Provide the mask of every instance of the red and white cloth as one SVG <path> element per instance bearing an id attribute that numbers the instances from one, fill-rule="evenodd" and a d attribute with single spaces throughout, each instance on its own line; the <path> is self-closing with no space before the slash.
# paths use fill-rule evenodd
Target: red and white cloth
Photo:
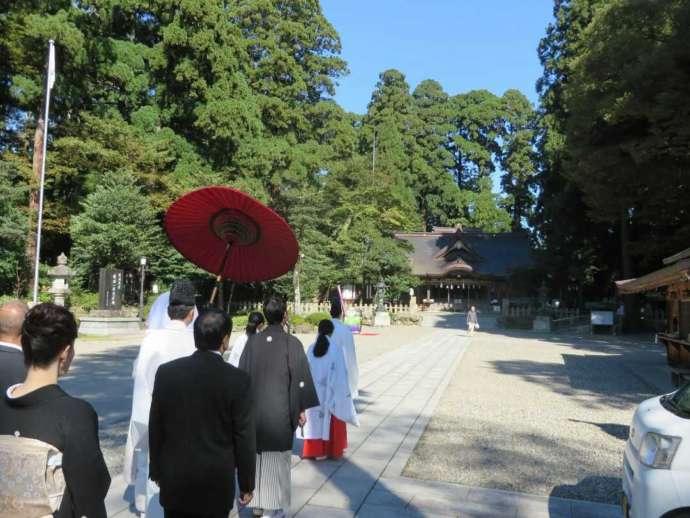
<path id="1" fill-rule="evenodd" d="M 297 437 L 305 440 L 305 446 L 304 457 L 321 456 L 330 454 L 317 455 L 313 452 L 323 451 L 336 453 L 340 450 L 340 456 L 347 443 L 345 423 L 349 423 L 359 427 L 359 422 L 350 389 L 345 359 L 342 349 L 333 340 L 329 342 L 328 350 L 324 356 L 318 357 L 314 355 L 314 343 L 309 348 L 307 353 L 310 369 L 320 403 L 320 405 L 306 410 L 307 422 L 303 429 L 297 429 Z"/>

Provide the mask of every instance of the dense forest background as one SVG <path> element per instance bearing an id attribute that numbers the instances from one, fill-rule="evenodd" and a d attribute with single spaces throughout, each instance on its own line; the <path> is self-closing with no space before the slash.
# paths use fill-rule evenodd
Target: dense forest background
<path id="1" fill-rule="evenodd" d="M 49 265 L 64 251 L 79 274 L 74 288 L 95 290 L 98 268 L 111 265 L 134 271 L 141 255 L 148 257 L 154 279 L 163 284 L 180 275 L 201 275 L 169 246 L 160 225 L 166 208 L 179 196 L 201 186 L 217 184 L 236 187 L 272 206 L 293 225 L 303 254 L 297 273 L 275 281 L 272 288 L 291 294 L 295 277 L 300 279 L 302 296 L 310 299 L 337 283 L 384 278 L 395 294 L 411 286 L 404 246 L 392 237 L 394 232 L 460 224 L 493 232 L 526 231 L 532 236 L 541 276 L 552 295 L 575 302 L 611 295 L 613 280 L 657 268 L 660 258 L 689 246 L 690 119 L 690 3 L 682 0 L 555 0 L 554 17 L 537 49 L 544 71 L 536 86 L 541 103 L 535 108 L 521 92 L 511 89 L 499 96 L 483 89 L 450 96 L 433 78 L 411 87 L 400 70 L 382 70 L 365 114 L 346 113 L 333 99 L 338 79 L 349 71 L 340 56 L 340 37 L 324 16 L 317 0 L 146 0 L 52 0 L 0 0 L 0 294 L 26 294 L 34 253 L 38 153 L 32 152 L 43 131 L 42 104 L 46 41 L 56 40 L 58 69 L 51 107 L 42 259 Z M 500 176 L 501 194 L 492 193 L 492 173 Z"/>

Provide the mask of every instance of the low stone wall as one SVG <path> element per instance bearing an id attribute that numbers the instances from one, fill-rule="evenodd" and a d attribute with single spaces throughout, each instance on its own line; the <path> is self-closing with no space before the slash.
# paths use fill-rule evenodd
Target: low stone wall
<path id="1" fill-rule="evenodd" d="M 103 336 L 126 335 L 138 333 L 142 328 L 140 320 L 135 317 L 115 317 L 93 316 L 80 317 L 79 334 Z"/>

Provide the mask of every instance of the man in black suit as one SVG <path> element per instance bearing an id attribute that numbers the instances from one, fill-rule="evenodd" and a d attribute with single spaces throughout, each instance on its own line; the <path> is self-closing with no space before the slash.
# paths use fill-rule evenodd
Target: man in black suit
<path id="1" fill-rule="evenodd" d="M 160 501 L 167 518 L 226 518 L 233 506 L 235 487 L 235 467 L 240 491 L 240 504 L 247 505 L 252 499 L 255 481 L 256 454 L 255 429 L 250 400 L 250 379 L 248 375 L 224 361 L 221 354 L 227 349 L 232 325 L 228 314 L 216 309 L 209 309 L 199 315 L 194 325 L 194 337 L 197 350 L 194 354 L 160 365 L 155 377 L 149 421 L 150 478 L 160 486 Z"/>
<path id="2" fill-rule="evenodd" d="M 28 307 L 21 301 L 11 301 L 0 306 L 0 389 L 4 393 L 8 387 L 24 381 L 26 374 L 26 370 L 21 343 L 22 326 Z"/>

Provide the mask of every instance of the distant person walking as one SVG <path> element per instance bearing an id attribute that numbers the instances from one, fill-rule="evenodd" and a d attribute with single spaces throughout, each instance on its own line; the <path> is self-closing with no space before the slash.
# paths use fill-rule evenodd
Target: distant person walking
<path id="1" fill-rule="evenodd" d="M 24 357 L 21 344 L 21 332 L 22 326 L 28 307 L 22 301 L 11 301 L 0 306 L 0 390 L 4 391 L 10 386 L 23 381 L 26 374 L 26 368 L 24 362 Z"/>
<path id="2" fill-rule="evenodd" d="M 244 333 L 237 337 L 232 346 L 228 360 L 231 365 L 238 367 L 244 349 L 249 338 L 259 332 L 263 329 L 265 320 L 261 312 L 252 312 L 248 317 L 248 322 Z"/>
<path id="3" fill-rule="evenodd" d="M 474 335 L 474 331 L 479 328 L 477 313 L 475 306 L 471 306 L 470 310 L 468 311 L 466 319 L 469 333 L 470 337 Z"/>
<path id="4" fill-rule="evenodd" d="M 160 485 L 160 499 L 166 518 L 226 518 L 233 506 L 235 487 L 235 468 L 240 492 L 240 503 L 245 506 L 250 502 L 254 488 L 256 460 L 255 431 L 250 398 L 250 378 L 246 373 L 224 362 L 221 354 L 227 349 L 232 325 L 229 316 L 221 310 L 209 309 L 200 314 L 194 325 L 195 353 L 161 365 L 155 376 L 149 423 L 150 478 Z"/>
<path id="5" fill-rule="evenodd" d="M 331 320 L 323 320 L 319 323 L 317 340 L 309 348 L 307 354 L 311 373 L 316 387 L 320 405 L 306 410 L 306 425 L 297 432 L 297 436 L 304 439 L 302 458 L 320 458 L 341 459 L 343 452 L 347 447 L 347 433 L 346 422 L 359 427 L 358 418 L 350 390 L 344 356 L 337 345 L 330 342 L 335 327 Z"/>
<path id="6" fill-rule="evenodd" d="M 0 403 L 0 516 L 16 518 L 40 517 L 69 518 L 79 517 L 106 518 L 105 498 L 110 484 L 110 477 L 100 447 L 98 433 L 98 416 L 90 404 L 83 400 L 71 397 L 58 386 L 58 378 L 67 374 L 74 356 L 74 342 L 77 336 L 77 324 L 72 314 L 63 307 L 48 303 L 37 305 L 26 314 L 22 329 L 22 345 L 28 372 L 24 382 L 8 388 Z"/>

